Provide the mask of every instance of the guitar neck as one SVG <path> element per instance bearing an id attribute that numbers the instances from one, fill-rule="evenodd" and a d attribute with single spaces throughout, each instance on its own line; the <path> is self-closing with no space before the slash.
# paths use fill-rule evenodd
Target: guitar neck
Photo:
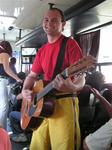
<path id="1" fill-rule="evenodd" d="M 45 86 L 42 90 L 43 91 L 41 91 L 35 95 L 35 100 L 38 101 L 39 100 L 50 92 L 50 91 L 54 89 L 53 84 L 52 82 L 54 81 L 51 82 Z M 62 75 L 64 79 L 68 77 L 67 70 L 66 68 L 61 74 Z"/>
<path id="2" fill-rule="evenodd" d="M 68 78 L 70 76 L 79 75 L 85 72 L 86 72 L 85 69 L 85 67 L 82 67 L 80 71 L 80 69 L 76 69 L 75 71 L 75 68 L 70 68 L 71 66 L 67 68 L 61 73 L 61 74 L 64 79 Z M 73 66 L 72 65 L 72 67 L 73 67 Z"/>
<path id="3" fill-rule="evenodd" d="M 93 66 L 94 63 L 95 65 L 95 59 L 91 56 L 90 55 L 88 56 L 83 58 L 77 62 L 72 65 L 71 65 L 62 72 L 61 73 L 61 74 L 63 77 L 65 79 L 70 76 L 79 75 L 82 73 L 86 72 L 87 70 Z M 54 89 L 53 85 L 53 81 L 51 82 L 46 86 L 44 88 L 41 92 L 36 95 L 37 98 L 36 99 L 37 102 L 39 100 L 47 94 L 53 89 Z"/>
<path id="4" fill-rule="evenodd" d="M 45 86 L 43 90 L 37 94 L 36 95 L 36 100 L 38 101 L 39 100 L 46 95 L 52 90 L 54 89 L 53 84 L 51 81 L 49 84 Z"/>
<path id="5" fill-rule="evenodd" d="M 40 99 L 46 95 L 52 90 L 54 89 L 53 84 L 52 82 L 54 81 L 51 82 L 46 86 L 42 89 L 42 91 L 37 94 L 36 95 L 36 101 L 40 100 Z M 83 72 L 83 71 L 78 70 L 75 72 L 76 71 L 71 72 L 73 71 L 69 72 L 68 73 L 69 69 L 68 71 L 69 68 L 66 68 L 61 74 L 64 79 L 65 79 L 69 76 L 72 75 L 70 76 L 74 75 L 78 74 L 77 75 Z"/>

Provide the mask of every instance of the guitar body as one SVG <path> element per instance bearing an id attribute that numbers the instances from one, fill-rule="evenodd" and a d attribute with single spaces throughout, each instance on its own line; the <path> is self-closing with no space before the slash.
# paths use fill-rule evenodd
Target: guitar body
<path id="1" fill-rule="evenodd" d="M 43 89 L 44 85 L 42 80 L 38 80 L 40 81 L 37 81 L 33 89 L 33 94 L 32 101 L 30 102 L 27 100 L 23 99 L 22 103 L 21 114 L 21 128 L 24 129 L 30 129 L 28 128 L 32 129 L 32 128 L 34 129 L 40 126 L 40 125 L 45 117 L 49 117 L 53 114 L 54 110 L 55 102 L 55 98 L 49 98 L 47 99 L 46 97 L 39 99 L 35 104 L 35 97 L 36 99 L 35 95 Z"/>

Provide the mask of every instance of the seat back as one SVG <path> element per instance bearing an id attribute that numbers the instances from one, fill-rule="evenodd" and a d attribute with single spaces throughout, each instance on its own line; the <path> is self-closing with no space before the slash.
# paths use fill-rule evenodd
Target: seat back
<path id="1" fill-rule="evenodd" d="M 79 120 L 81 132 L 81 133 L 83 139 L 86 135 L 86 134 L 90 132 L 91 128 L 95 113 L 95 102 L 96 100 L 93 94 L 91 93 L 90 86 L 86 85 L 85 85 L 83 89 L 82 89 L 78 95 L 79 101 Z"/>

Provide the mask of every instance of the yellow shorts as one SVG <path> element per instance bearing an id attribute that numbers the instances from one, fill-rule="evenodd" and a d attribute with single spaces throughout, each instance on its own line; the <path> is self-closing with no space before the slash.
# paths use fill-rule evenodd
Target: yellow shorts
<path id="1" fill-rule="evenodd" d="M 49 118 L 44 119 L 44 120 L 38 129 L 33 132 L 32 141 L 31 140 L 30 150 L 51 150 L 49 149 L 56 150 L 74 150 L 74 133 L 75 133 L 74 129 L 75 125 L 74 124 L 75 120 L 74 113 L 74 109 L 72 97 L 65 97 L 67 98 L 63 98 L 56 100 L 55 109 L 53 115 Z"/>

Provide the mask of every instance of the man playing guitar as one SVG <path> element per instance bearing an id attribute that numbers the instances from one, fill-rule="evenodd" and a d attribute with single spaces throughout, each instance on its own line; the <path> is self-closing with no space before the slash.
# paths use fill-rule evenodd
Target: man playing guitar
<path id="1" fill-rule="evenodd" d="M 75 122 L 75 117 L 73 103 L 73 98 L 74 100 L 73 94 L 80 90 L 83 87 L 85 83 L 85 79 L 84 74 L 83 74 L 79 76 L 69 77 L 65 79 L 59 74 L 58 74 L 52 83 L 53 88 L 54 88 L 62 94 L 63 94 L 63 97 L 55 101 L 55 108 L 53 114 L 49 117 L 44 119 L 44 120 L 40 126 L 40 127 L 33 131 L 32 142 L 31 140 L 30 150 L 51 150 L 49 149 L 56 150 L 74 150 L 74 146 L 76 142 L 75 140 L 74 142 L 74 134 L 76 134 L 74 122 Z M 51 81 L 56 62 L 58 54 L 62 40 L 64 37 L 61 32 L 63 31 L 66 22 L 65 21 L 63 13 L 60 9 L 54 8 L 52 8 L 46 12 L 43 19 L 43 28 L 46 34 L 47 34 L 48 42 L 38 50 L 37 54 L 33 63 L 31 71 L 24 82 L 22 93 L 23 97 L 23 101 L 26 100 L 29 104 L 32 100 L 33 90 L 32 92 L 33 87 L 38 75 L 40 74 L 44 74 L 44 80 L 49 81 Z M 66 68 L 74 63 L 76 63 L 82 56 L 81 50 L 75 40 L 69 38 L 66 45 L 65 54 L 62 67 L 61 70 L 62 71 Z M 62 93 L 69 93 L 72 95 L 68 97 L 67 97 Z"/>

